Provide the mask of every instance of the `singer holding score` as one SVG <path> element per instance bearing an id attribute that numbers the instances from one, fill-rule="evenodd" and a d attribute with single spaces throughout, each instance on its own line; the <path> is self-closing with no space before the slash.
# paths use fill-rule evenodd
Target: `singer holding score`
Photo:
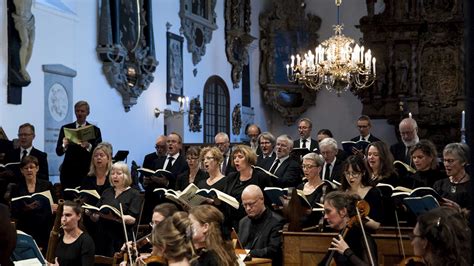
<path id="1" fill-rule="evenodd" d="M 79 204 L 71 201 L 65 201 L 61 218 L 61 226 L 64 232 L 60 237 L 55 253 L 55 261 L 47 264 L 51 266 L 85 266 L 94 265 L 95 244 L 91 237 L 81 229 L 82 223 L 82 210 Z"/>

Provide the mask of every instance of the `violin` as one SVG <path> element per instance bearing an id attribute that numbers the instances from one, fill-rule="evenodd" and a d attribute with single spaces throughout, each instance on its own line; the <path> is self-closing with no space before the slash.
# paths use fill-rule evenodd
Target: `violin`
<path id="1" fill-rule="evenodd" d="M 342 233 L 342 238 L 344 238 L 352 227 L 357 224 L 362 223 L 362 219 L 368 216 L 369 210 L 370 212 L 370 207 L 367 201 L 363 200 L 359 200 L 356 204 L 357 215 L 352 216 L 347 223 Z M 328 259 L 326 263 L 326 266 L 333 265 L 335 265 L 335 262 L 333 261 L 336 250 L 332 250 Z M 366 246 L 368 249 L 368 244 L 363 225 L 361 224 L 361 228 L 364 236 Z M 368 252 L 373 266 L 373 261 L 370 250 L 369 252 Z"/>
<path id="2" fill-rule="evenodd" d="M 416 256 L 411 256 L 413 257 L 409 257 L 405 258 L 402 262 L 400 262 L 399 266 L 423 266 L 427 265 L 422 257 Z"/>
<path id="3" fill-rule="evenodd" d="M 161 256 L 155 255 L 153 255 L 149 257 L 143 260 L 143 261 L 145 264 L 149 264 L 154 263 L 160 265 L 167 265 L 167 262 L 165 258 Z"/>

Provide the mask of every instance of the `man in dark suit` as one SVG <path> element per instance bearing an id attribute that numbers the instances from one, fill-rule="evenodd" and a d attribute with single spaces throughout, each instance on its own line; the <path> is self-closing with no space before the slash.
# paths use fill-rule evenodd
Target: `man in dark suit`
<path id="1" fill-rule="evenodd" d="M 414 145 L 419 142 L 419 138 L 417 134 L 418 130 L 417 123 L 414 119 L 410 118 L 406 118 L 401 121 L 399 125 L 399 129 L 401 141 L 391 146 L 390 150 L 395 160 L 398 160 L 410 165 L 411 163 L 411 159 L 409 153 L 409 149 Z"/>
<path id="2" fill-rule="evenodd" d="M 216 145 L 222 153 L 224 158 L 222 163 L 221 166 L 221 171 L 223 175 L 227 176 L 232 172 L 236 172 L 236 169 L 232 165 L 231 151 L 230 142 L 229 136 L 224 132 L 220 132 L 216 134 L 215 139 L 215 143 Z"/>
<path id="3" fill-rule="evenodd" d="M 7 163 L 16 162 L 20 162 L 24 156 L 33 156 L 37 158 L 39 163 L 39 170 L 37 176 L 40 180 L 41 179 L 49 181 L 49 174 L 48 165 L 47 154 L 35 148 L 32 143 L 35 137 L 35 130 L 34 126 L 28 123 L 20 125 L 18 132 L 19 143 L 19 147 L 11 150 L 5 155 L 5 160 Z M 18 167 L 16 174 L 17 177 L 22 177 Z"/>
<path id="4" fill-rule="evenodd" d="M 268 258 L 272 259 L 272 265 L 282 265 L 282 240 L 280 231 L 282 230 L 284 223 L 284 218 L 265 207 L 263 194 L 261 189 L 255 185 L 249 185 L 243 190 L 241 200 L 247 215 L 239 221 L 239 235 L 243 248 L 250 250 L 249 253 L 251 257 L 262 258 Z"/>
<path id="5" fill-rule="evenodd" d="M 269 132 L 264 132 L 259 135 L 258 140 L 261 152 L 258 156 L 256 165 L 261 167 L 265 169 L 266 170 L 270 170 L 271 165 L 275 159 L 276 157 L 276 152 L 275 154 L 274 149 L 276 142 L 276 140 L 274 136 Z"/>
<path id="6" fill-rule="evenodd" d="M 155 167 L 154 165 L 153 170 L 162 169 L 168 170 L 173 174 L 173 178 L 169 179 L 165 177 L 153 177 L 154 187 L 165 187 L 169 188 L 174 189 L 177 176 L 183 173 L 189 169 L 185 156 L 181 154 L 182 144 L 182 138 L 177 132 L 173 132 L 168 135 L 166 139 L 167 147 L 167 152 L 165 156 L 159 156 L 155 162 Z"/>
<path id="7" fill-rule="evenodd" d="M 299 163 L 294 160 L 290 158 L 289 154 L 293 148 L 293 140 L 287 135 L 282 135 L 277 138 L 276 143 L 276 158 L 273 162 L 271 166 L 269 171 L 278 177 L 273 180 L 274 185 L 282 188 L 289 187 L 296 187 L 302 180 L 303 173 Z"/>
<path id="8" fill-rule="evenodd" d="M 359 136 L 357 136 L 351 139 L 351 141 L 358 142 L 356 141 L 362 140 L 370 142 L 381 141 L 377 137 L 373 136 L 370 132 L 372 126 L 371 121 L 369 116 L 363 115 L 358 118 L 356 125 L 359 132 Z"/>
<path id="9" fill-rule="evenodd" d="M 310 150 L 311 151 L 318 151 L 319 148 L 318 143 L 316 140 L 311 138 L 312 125 L 312 121 L 308 118 L 301 118 L 298 122 L 298 127 L 299 139 L 295 140 L 294 143 L 293 147 L 296 148 L 306 148 Z"/>
<path id="10" fill-rule="evenodd" d="M 90 113 L 90 105 L 85 101 L 79 101 L 75 104 L 74 109 L 76 118 L 75 122 L 62 126 L 60 130 L 56 148 L 56 154 L 60 156 L 64 155 L 64 159 L 60 169 L 60 180 L 63 189 L 68 188 L 74 188 L 81 185 L 83 178 L 88 174 L 93 150 L 102 141 L 101 132 L 98 127 L 93 125 L 93 128 L 95 133 L 95 137 L 75 144 L 65 137 L 64 128 L 76 129 L 85 126 L 92 125 L 86 121 L 87 117 Z"/>
<path id="11" fill-rule="evenodd" d="M 244 144 L 250 146 L 253 151 L 258 155 L 259 155 L 262 153 L 258 142 L 258 138 L 261 133 L 261 131 L 259 127 L 255 124 L 251 124 L 247 126 L 246 130 L 246 134 L 249 139 L 249 141 L 243 141 Z"/>
<path id="12" fill-rule="evenodd" d="M 337 159 L 338 148 L 336 140 L 332 138 L 325 138 L 319 143 L 321 154 L 325 161 L 321 173 L 321 179 L 331 181 L 335 180 L 341 183 L 341 177 L 343 169 L 342 168 L 342 161 Z"/>
<path id="13" fill-rule="evenodd" d="M 145 156 L 142 164 L 142 168 L 150 169 L 157 170 L 152 168 L 156 167 L 155 166 L 155 162 L 158 158 L 162 156 L 166 156 L 167 151 L 166 136 L 162 135 L 160 135 L 157 139 L 155 143 L 155 152 L 150 153 Z M 143 184 L 143 180 L 144 176 L 140 174 L 140 183 Z"/>

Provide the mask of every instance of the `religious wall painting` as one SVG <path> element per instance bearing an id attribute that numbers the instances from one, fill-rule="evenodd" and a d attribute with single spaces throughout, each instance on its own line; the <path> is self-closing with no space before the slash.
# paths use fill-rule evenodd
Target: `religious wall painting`
<path id="1" fill-rule="evenodd" d="M 238 104 L 236 106 L 235 104 L 232 114 L 232 131 L 233 135 L 240 135 L 241 128 L 242 126 L 241 110 L 241 106 L 242 105 Z"/>
<path id="2" fill-rule="evenodd" d="M 260 32 L 260 44 L 261 56 L 259 82 L 262 89 L 265 103 L 278 111 L 284 120 L 285 124 L 290 125 L 294 123 L 310 106 L 315 104 L 317 92 L 301 85 L 293 84 L 289 84 L 286 74 L 286 66 L 289 62 L 291 54 L 300 53 L 318 44 L 318 36 L 317 32 L 321 25 L 321 19 L 317 16 L 310 14 L 306 14 L 305 7 L 301 5 L 301 1 L 293 1 L 278 0 L 272 2 L 274 8 L 261 14 L 259 18 Z"/>
<path id="3" fill-rule="evenodd" d="M 186 39 L 188 52 L 192 53 L 192 59 L 193 65 L 197 65 L 206 52 L 206 45 L 212 40 L 212 32 L 217 29 L 215 8 L 216 4 L 216 0 L 180 0 L 180 10 L 179 15 L 181 19 L 181 29 Z"/>
<path id="4" fill-rule="evenodd" d="M 178 101 L 178 98 L 183 96 L 183 37 L 172 33 L 167 31 L 167 104 L 169 104 L 173 101 Z"/>
<path id="5" fill-rule="evenodd" d="M 100 3 L 99 30 L 99 42 L 96 50 L 103 64 L 102 68 L 105 75 L 110 86 L 116 89 L 121 95 L 125 111 L 129 111 L 131 107 L 136 104 L 138 98 L 144 90 L 146 90 L 154 79 L 153 74 L 158 64 L 155 54 L 153 31 L 152 6 L 152 0 L 135 1 L 123 0 L 102 0 Z"/>

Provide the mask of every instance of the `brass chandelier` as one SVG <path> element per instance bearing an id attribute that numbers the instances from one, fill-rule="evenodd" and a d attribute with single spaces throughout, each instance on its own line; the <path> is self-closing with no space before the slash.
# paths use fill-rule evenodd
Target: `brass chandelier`
<path id="1" fill-rule="evenodd" d="M 332 37 L 322 42 L 314 51 L 314 53 L 310 50 L 302 57 L 298 54 L 295 56 L 291 54 L 291 63 L 286 65 L 287 71 L 287 77 L 290 82 L 304 85 L 312 89 L 317 90 L 324 88 L 330 91 L 335 91 L 339 97 L 341 92 L 346 91 L 349 89 L 356 90 L 362 89 L 371 86 L 374 82 L 376 78 L 376 59 L 372 55 L 369 48 L 366 52 L 364 46 L 360 46 L 351 38 L 347 37 L 342 33 L 343 27 L 339 20 L 339 10 L 342 0 L 335 0 L 337 8 L 337 25 L 333 26 L 335 33 Z"/>

